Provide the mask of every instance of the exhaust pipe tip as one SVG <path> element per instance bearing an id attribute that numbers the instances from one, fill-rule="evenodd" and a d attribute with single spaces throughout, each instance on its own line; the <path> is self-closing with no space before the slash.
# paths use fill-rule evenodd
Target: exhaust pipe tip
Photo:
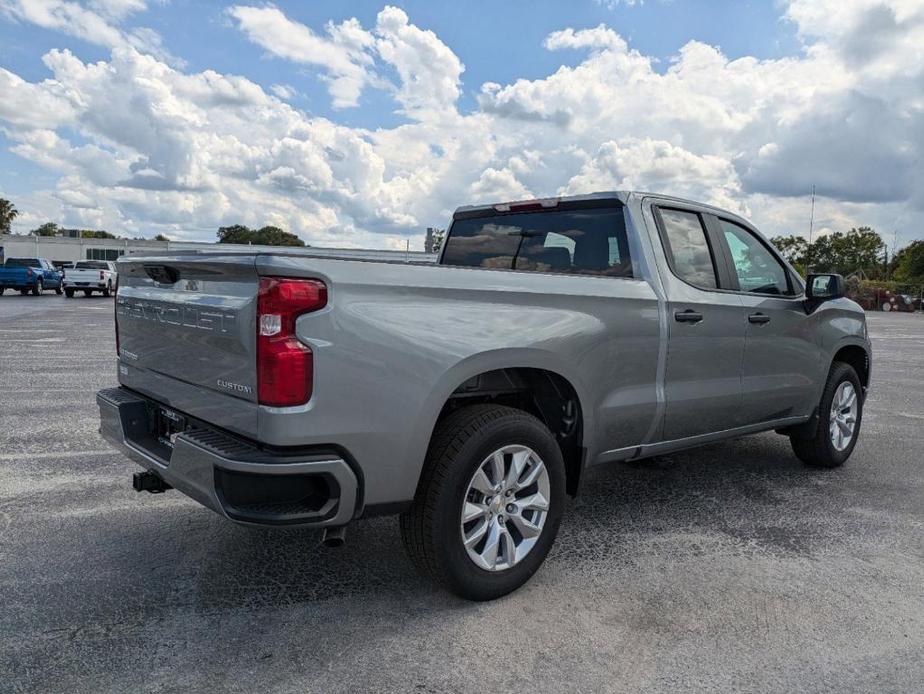
<path id="1" fill-rule="evenodd" d="M 344 526 L 334 528 L 325 528 L 322 537 L 322 544 L 326 547 L 331 548 L 342 547 L 345 543 L 345 539 L 346 527 Z"/>

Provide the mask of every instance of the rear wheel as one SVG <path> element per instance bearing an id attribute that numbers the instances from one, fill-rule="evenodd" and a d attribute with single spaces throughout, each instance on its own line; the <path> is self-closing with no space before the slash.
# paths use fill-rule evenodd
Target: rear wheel
<path id="1" fill-rule="evenodd" d="M 797 457 L 808 465 L 833 468 L 842 465 L 850 456 L 856 444 L 859 435 L 862 416 L 863 396 L 861 383 L 854 369 L 848 364 L 836 361 L 832 366 L 819 405 L 819 419 L 815 435 L 811 438 L 790 437 L 792 447 Z"/>
<path id="2" fill-rule="evenodd" d="M 32 289 L 32 293 L 35 297 L 43 293 L 43 285 L 41 280 L 37 280 L 35 284 Z"/>
<path id="3" fill-rule="evenodd" d="M 74 290 L 70 288 L 66 288 L 65 287 L 64 292 L 66 298 L 72 298 L 74 294 Z"/>
<path id="4" fill-rule="evenodd" d="M 109 297 L 111 293 L 111 284 L 107 282 L 107 286 L 102 290 L 103 297 Z"/>
<path id="5" fill-rule="evenodd" d="M 55 288 L 55 292 L 57 295 L 61 295 L 63 292 L 62 288 L 59 284 L 59 286 Z"/>
<path id="6" fill-rule="evenodd" d="M 523 411 L 504 406 L 474 405 L 454 412 L 439 423 L 432 439 L 413 506 L 400 517 L 401 535 L 408 554 L 419 570 L 461 597 L 473 600 L 490 600 L 505 595 L 525 583 L 543 562 L 556 537 L 565 500 L 565 475 L 562 454 L 551 432 L 538 419 Z"/>
<path id="7" fill-rule="evenodd" d="M 0 287 L 0 294 L 1 296 L 4 292 L 6 288 L 4 287 Z"/>

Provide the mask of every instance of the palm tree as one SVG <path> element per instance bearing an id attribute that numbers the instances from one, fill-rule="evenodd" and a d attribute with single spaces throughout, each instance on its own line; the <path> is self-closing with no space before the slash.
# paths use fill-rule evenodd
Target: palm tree
<path id="1" fill-rule="evenodd" d="M 11 224 L 14 218 L 18 216 L 18 212 L 11 201 L 0 198 L 0 233 L 10 234 L 11 228 Z"/>

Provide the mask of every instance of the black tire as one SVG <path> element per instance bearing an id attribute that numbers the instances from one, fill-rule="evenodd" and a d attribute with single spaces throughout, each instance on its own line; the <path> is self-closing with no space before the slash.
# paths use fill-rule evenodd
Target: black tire
<path id="1" fill-rule="evenodd" d="M 20 294 L 23 296 L 25 296 L 29 294 L 30 290 L 27 288 L 23 289 L 20 289 Z"/>
<path id="2" fill-rule="evenodd" d="M 63 292 L 63 291 L 60 285 L 59 286 L 55 288 L 55 293 L 60 296 Z"/>
<path id="3" fill-rule="evenodd" d="M 102 291 L 103 296 L 108 298 L 109 296 L 110 298 L 111 290 L 111 285 L 107 284 L 107 285 Z"/>
<path id="4" fill-rule="evenodd" d="M 4 287 L 0 287 L 0 294 L 1 296 L 4 292 L 6 288 Z"/>
<path id="5" fill-rule="evenodd" d="M 473 405 L 455 411 L 438 424 L 431 440 L 413 506 L 400 517 L 401 536 L 407 552 L 418 570 L 460 597 L 477 601 L 492 600 L 513 591 L 528 581 L 545 559 L 556 537 L 565 501 L 565 469 L 561 451 L 554 437 L 541 421 L 526 412 L 505 406 Z M 480 567 L 469 557 L 462 540 L 460 524 L 462 509 L 469 483 L 477 468 L 494 452 L 505 446 L 518 444 L 529 447 L 543 460 L 549 475 L 549 508 L 538 541 L 518 563 L 499 571 L 489 571 Z"/>
<path id="6" fill-rule="evenodd" d="M 70 288 L 65 288 L 64 290 L 64 294 L 66 298 L 73 298 L 74 294 L 74 290 Z"/>
<path id="7" fill-rule="evenodd" d="M 42 294 L 43 290 L 43 285 L 41 280 L 37 280 L 31 291 L 34 296 L 38 296 Z"/>
<path id="8" fill-rule="evenodd" d="M 83 291 L 84 296 L 89 297 L 92 295 L 92 290 L 86 289 L 85 289 L 81 291 Z"/>
<path id="9" fill-rule="evenodd" d="M 859 437 L 862 420 L 863 402 L 863 390 L 857 373 L 850 365 L 842 362 L 834 362 L 828 376 L 819 405 L 819 419 L 815 434 L 812 438 L 802 438 L 795 436 L 790 436 L 791 445 L 797 457 L 806 465 L 818 467 L 833 468 L 841 466 L 850 456 Z M 856 418 L 852 438 L 843 450 L 837 450 L 832 441 L 830 432 L 832 403 L 837 390 L 844 381 L 851 383 L 856 393 Z"/>

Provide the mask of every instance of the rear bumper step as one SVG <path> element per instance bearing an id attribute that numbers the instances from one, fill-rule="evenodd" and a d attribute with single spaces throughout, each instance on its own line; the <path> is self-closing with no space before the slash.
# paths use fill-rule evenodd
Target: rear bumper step
<path id="1" fill-rule="evenodd" d="M 158 482 L 139 473 L 144 479 L 134 478 L 135 488 L 150 491 L 146 484 L 160 491 L 172 487 L 211 509 L 237 522 L 250 525 L 276 525 L 314 527 L 339 527 L 350 521 L 356 512 L 358 485 L 356 475 L 345 460 L 332 454 L 290 455 L 268 452 L 218 431 L 193 425 L 172 437 L 172 447 L 152 434 L 151 411 L 159 405 L 122 388 L 112 388 L 97 392 L 101 435 L 130 458 L 159 478 Z"/>

